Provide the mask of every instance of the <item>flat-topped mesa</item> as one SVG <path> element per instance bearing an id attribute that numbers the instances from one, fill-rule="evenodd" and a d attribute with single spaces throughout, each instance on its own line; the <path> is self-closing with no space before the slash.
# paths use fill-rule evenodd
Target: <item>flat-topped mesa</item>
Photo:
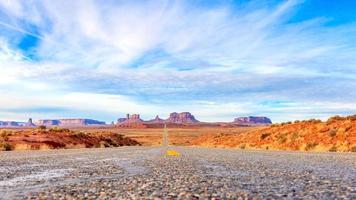
<path id="1" fill-rule="evenodd" d="M 173 112 L 173 114 L 172 112 L 167 120 L 164 120 L 168 123 L 175 123 L 179 124 L 192 123 L 198 123 L 199 121 L 195 119 L 195 118 L 191 113 L 187 112 L 183 112 L 179 113 Z"/>
<path id="2" fill-rule="evenodd" d="M 18 122 L 12 121 L 0 121 L 0 127 L 17 127 L 22 125 Z"/>
<path id="3" fill-rule="evenodd" d="M 107 123 L 96 120 L 90 119 L 46 119 L 44 120 L 39 120 L 36 124 L 36 125 L 53 126 L 80 126 L 97 125 L 104 125 Z"/>
<path id="4" fill-rule="evenodd" d="M 250 116 L 248 117 L 239 117 L 234 119 L 234 123 L 241 124 L 251 125 L 258 124 L 272 124 L 272 122 L 269 118 L 265 117 L 258 117 L 254 116 Z"/>

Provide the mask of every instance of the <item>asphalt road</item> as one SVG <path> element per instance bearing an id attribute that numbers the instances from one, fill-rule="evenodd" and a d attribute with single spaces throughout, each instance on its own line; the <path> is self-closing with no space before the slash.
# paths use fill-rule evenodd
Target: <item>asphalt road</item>
<path id="1" fill-rule="evenodd" d="M 182 155 L 178 157 L 173 157 L 164 156 L 166 148 L 134 147 L 123 147 L 121 148 L 36 151 L 0 152 L 0 199 L 144 199 L 269 199 L 356 199 L 356 153 L 312 153 L 290 152 L 255 151 L 213 149 L 186 147 L 169 147 Z"/>

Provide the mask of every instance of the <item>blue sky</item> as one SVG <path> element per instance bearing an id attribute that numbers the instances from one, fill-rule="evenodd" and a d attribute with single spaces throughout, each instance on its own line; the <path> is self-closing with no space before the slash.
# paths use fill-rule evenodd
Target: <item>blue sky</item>
<path id="1" fill-rule="evenodd" d="M 326 118 L 332 115 L 356 114 L 356 2 L 347 0 L 333 1 L 312 0 L 268 1 L 159 1 L 100 1 L 90 0 L 64 1 L 0 0 L 0 120 L 26 120 L 29 116 L 35 119 L 80 117 L 97 119 L 109 122 L 128 113 L 140 113 L 146 119 L 152 118 L 157 114 L 164 118 L 171 112 L 190 111 L 199 119 L 205 121 L 232 121 L 234 117 L 254 115 L 270 117 L 274 121 L 282 121 L 311 118 Z"/>

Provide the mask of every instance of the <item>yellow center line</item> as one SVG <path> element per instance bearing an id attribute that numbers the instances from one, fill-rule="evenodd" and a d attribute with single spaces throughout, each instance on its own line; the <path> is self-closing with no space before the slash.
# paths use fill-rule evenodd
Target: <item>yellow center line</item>
<path id="1" fill-rule="evenodd" d="M 168 132 L 166 124 L 164 125 L 163 138 L 162 145 L 166 148 L 168 148 L 169 144 L 168 139 Z M 174 150 L 166 150 L 166 154 L 164 155 L 169 156 L 178 156 L 176 157 L 180 156 L 180 153 Z"/>

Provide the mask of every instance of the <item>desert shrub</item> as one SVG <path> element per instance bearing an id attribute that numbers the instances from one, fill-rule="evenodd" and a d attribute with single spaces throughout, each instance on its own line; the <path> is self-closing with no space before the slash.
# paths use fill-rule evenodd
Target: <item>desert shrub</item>
<path id="1" fill-rule="evenodd" d="M 264 133 L 260 136 L 261 140 L 263 140 L 272 134 L 270 133 Z"/>
<path id="2" fill-rule="evenodd" d="M 39 127 L 38 125 L 38 130 L 42 131 L 46 131 L 47 127 L 44 125 L 40 125 Z"/>
<path id="3" fill-rule="evenodd" d="M 117 139 L 121 140 L 125 137 L 121 134 L 117 133 L 116 136 Z"/>
<path id="4" fill-rule="evenodd" d="M 300 123 L 300 121 L 299 120 L 295 120 L 294 123 Z"/>
<path id="5" fill-rule="evenodd" d="M 286 122 L 282 122 L 281 124 L 282 126 L 290 124 L 292 124 L 292 122 L 290 121 Z"/>
<path id="6" fill-rule="evenodd" d="M 345 132 L 349 131 L 352 127 L 352 124 L 347 124 L 345 128 Z"/>
<path id="7" fill-rule="evenodd" d="M 332 137 L 336 136 L 337 132 L 337 130 L 335 129 L 331 129 L 328 131 L 328 135 L 331 137 Z"/>
<path id="8" fill-rule="evenodd" d="M 49 129 L 50 132 L 57 132 L 61 133 L 66 132 L 70 132 L 70 130 L 65 128 L 62 128 L 58 126 L 55 126 Z"/>
<path id="9" fill-rule="evenodd" d="M 62 129 L 58 126 L 54 126 L 49 129 L 51 131 L 59 131 Z"/>
<path id="10" fill-rule="evenodd" d="M 246 144 L 240 144 L 239 147 L 241 149 L 245 149 L 246 148 Z"/>
<path id="11" fill-rule="evenodd" d="M 308 151 L 313 149 L 319 144 L 316 142 L 311 142 L 307 143 L 307 144 L 305 148 L 306 151 Z"/>
<path id="12" fill-rule="evenodd" d="M 8 130 L 4 129 L 0 131 L 0 137 L 5 137 L 13 135 L 13 131 L 12 130 Z"/>
<path id="13" fill-rule="evenodd" d="M 80 131 L 81 132 L 76 132 L 74 135 L 77 137 L 81 138 L 86 136 L 88 135 L 84 132 Z"/>
<path id="14" fill-rule="evenodd" d="M 278 127 L 280 125 L 276 124 L 271 124 L 270 127 Z"/>
<path id="15" fill-rule="evenodd" d="M 356 113 L 355 115 L 351 115 L 346 117 L 346 119 L 350 120 L 354 121 L 352 120 L 356 120 Z"/>
<path id="16" fill-rule="evenodd" d="M 11 151 L 12 149 L 12 147 L 9 143 L 5 142 L 1 142 L 0 145 L 0 150 L 7 151 Z"/>
<path id="17" fill-rule="evenodd" d="M 9 140 L 9 136 L 13 134 L 11 133 L 6 130 L 2 130 L 1 134 L 0 135 L 0 141 L 8 141 Z"/>
<path id="18" fill-rule="evenodd" d="M 299 138 L 299 133 L 298 132 L 294 132 L 291 136 L 291 140 L 295 140 Z"/>
<path id="19" fill-rule="evenodd" d="M 62 132 L 63 129 L 62 128 L 58 126 L 53 126 L 55 127 L 51 127 L 49 130 L 49 131 L 56 132 Z"/>
<path id="20" fill-rule="evenodd" d="M 319 123 L 323 122 L 319 119 L 309 119 L 311 120 L 307 120 L 307 122 L 312 123 Z"/>
<path id="21" fill-rule="evenodd" d="M 277 136 L 278 142 L 282 144 L 283 142 L 284 144 L 287 140 L 287 138 L 286 134 L 281 134 Z"/>
<path id="22" fill-rule="evenodd" d="M 337 152 L 337 148 L 335 145 L 333 146 L 329 149 L 329 152 Z"/>
<path id="23" fill-rule="evenodd" d="M 354 147 L 351 147 L 351 152 L 356 152 L 356 146 L 352 146 Z"/>
<path id="24" fill-rule="evenodd" d="M 117 142 L 110 138 L 106 138 L 105 140 L 108 145 L 111 146 L 116 147 L 120 146 Z"/>
<path id="25" fill-rule="evenodd" d="M 337 120 L 343 120 L 344 118 L 338 115 L 336 115 L 330 118 L 328 119 Z"/>
<path id="26" fill-rule="evenodd" d="M 338 115 L 335 116 L 331 117 L 327 120 L 327 124 L 330 124 L 336 121 L 342 120 L 346 118 L 344 118 Z"/>

